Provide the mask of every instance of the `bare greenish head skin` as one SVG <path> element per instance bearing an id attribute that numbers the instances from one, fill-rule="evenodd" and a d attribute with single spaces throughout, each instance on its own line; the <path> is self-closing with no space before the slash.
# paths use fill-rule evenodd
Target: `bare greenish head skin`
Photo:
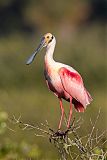
<path id="1" fill-rule="evenodd" d="M 44 47 L 45 47 L 50 43 L 51 43 L 54 37 L 51 33 L 48 33 L 44 35 L 41 39 L 40 43 L 35 51 L 28 59 L 26 63 L 26 65 L 28 65 L 32 63 L 37 53 Z"/>

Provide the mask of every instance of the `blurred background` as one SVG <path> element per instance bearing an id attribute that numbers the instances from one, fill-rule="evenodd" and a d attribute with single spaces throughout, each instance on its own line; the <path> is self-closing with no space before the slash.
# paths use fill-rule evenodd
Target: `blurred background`
<path id="1" fill-rule="evenodd" d="M 107 56 L 107 0 L 67 0 L 69 1 L 61 0 L 38 0 L 0 0 L 0 159 L 21 159 L 27 158 L 48 160 L 49 159 L 53 160 L 58 158 L 57 152 L 48 141 L 47 139 L 36 137 L 32 131 L 21 131 L 19 128 L 15 133 L 6 128 L 6 121 L 14 115 L 17 117 L 21 116 L 24 122 L 38 125 L 48 120 L 51 127 L 57 130 L 60 114 L 59 101 L 48 89 L 45 83 L 43 71 L 44 71 L 44 59 L 45 49 L 37 56 L 33 64 L 29 66 L 26 66 L 25 62 L 37 46 L 42 35 L 48 32 L 50 32 L 54 34 L 57 40 L 56 50 L 54 56 L 56 60 L 70 65 L 76 69 L 82 76 L 86 87 L 93 97 L 93 101 L 84 114 L 77 113 L 73 109 L 73 115 L 77 120 L 80 116 L 84 119 L 84 123 L 82 127 L 82 134 L 84 135 L 90 131 L 90 117 L 94 120 L 98 113 L 100 107 L 101 109 L 101 115 L 98 124 L 99 133 L 105 129 L 107 124 L 107 98 Z M 69 111 L 69 103 L 64 102 L 66 113 Z M 9 124 L 9 128 L 14 127 Z M 46 150 L 48 146 L 49 150 Z"/>

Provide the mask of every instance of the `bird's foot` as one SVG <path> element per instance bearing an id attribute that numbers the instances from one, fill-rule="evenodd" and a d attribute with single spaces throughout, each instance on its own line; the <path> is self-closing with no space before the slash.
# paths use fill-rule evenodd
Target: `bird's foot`
<path id="1" fill-rule="evenodd" d="M 67 126 L 67 129 L 63 131 L 59 129 L 56 131 L 52 130 L 54 129 L 49 128 L 49 129 L 51 133 L 50 134 L 49 141 L 52 142 L 52 140 L 55 142 L 59 140 L 65 140 L 65 142 L 67 138 L 69 133 L 73 132 L 74 130 L 77 126 L 74 125 L 75 119 L 74 117 L 71 124 L 68 125 L 70 126 Z"/>
<path id="2" fill-rule="evenodd" d="M 52 132 L 51 137 L 50 135 L 49 141 L 52 142 L 52 140 L 55 142 L 59 140 L 65 140 L 67 136 L 68 132 L 66 129 L 66 131 L 62 131 L 58 129 L 56 132 Z"/>
<path id="3" fill-rule="evenodd" d="M 66 137 L 66 132 L 64 131 L 62 131 L 58 129 L 57 132 L 55 132 L 53 136 L 58 137 L 62 138 L 60 137 Z"/>

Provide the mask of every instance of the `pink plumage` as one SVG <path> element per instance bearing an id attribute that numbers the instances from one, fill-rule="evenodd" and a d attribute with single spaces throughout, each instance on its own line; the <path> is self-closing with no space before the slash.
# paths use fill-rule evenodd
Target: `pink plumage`
<path id="1" fill-rule="evenodd" d="M 72 72 L 67 69 L 63 67 L 62 67 L 59 72 L 59 73 L 63 87 L 64 90 L 73 98 L 78 102 L 81 103 L 81 106 L 82 104 L 85 109 L 87 105 L 90 104 L 90 103 L 92 99 L 88 92 L 87 91 L 84 86 L 83 81 L 80 75 L 77 73 Z M 76 104 L 75 102 L 74 104 Z"/>
<path id="2" fill-rule="evenodd" d="M 56 41 L 55 37 L 50 33 L 46 33 L 42 38 L 40 44 L 36 50 L 29 59 L 28 58 L 27 64 L 30 64 L 34 59 L 37 53 L 44 47 L 46 47 L 45 62 L 45 71 L 44 73 L 46 81 L 47 84 L 49 89 L 59 98 L 61 111 L 61 117 L 58 128 L 59 130 L 61 127 L 62 122 L 64 115 L 64 108 L 62 102 L 62 98 L 69 102 L 70 102 L 70 109 L 67 126 L 69 129 L 70 125 L 70 121 L 72 116 L 72 104 L 74 104 L 75 109 L 79 112 L 85 112 L 83 111 L 87 108 L 86 107 L 92 100 L 91 96 L 84 86 L 84 84 L 82 78 L 78 72 L 76 70 L 69 66 L 62 63 L 61 63 L 54 61 L 53 56 L 54 48 L 55 50 Z"/>
<path id="3" fill-rule="evenodd" d="M 72 104 L 74 104 L 75 109 L 79 112 L 84 112 L 84 111 L 86 107 L 92 100 L 91 96 L 84 86 L 84 84 L 82 78 L 79 73 L 74 70 L 74 72 L 69 70 L 67 66 L 67 69 L 66 66 L 62 67 L 60 67 L 58 71 L 50 67 L 49 64 L 46 63 L 45 69 L 46 68 L 45 72 L 45 76 L 47 84 L 49 89 L 54 92 L 55 95 L 59 98 L 60 102 L 60 106 L 62 113 L 62 114 L 59 125 L 59 129 L 60 129 L 62 122 L 62 121 L 64 114 L 64 109 L 62 103 L 62 98 L 70 102 L 70 113 L 69 115 L 67 127 L 69 128 L 70 124 L 70 122 L 72 115 Z M 57 77 L 57 78 L 54 77 L 58 76 Z M 60 64 L 61 66 L 61 63 Z"/>

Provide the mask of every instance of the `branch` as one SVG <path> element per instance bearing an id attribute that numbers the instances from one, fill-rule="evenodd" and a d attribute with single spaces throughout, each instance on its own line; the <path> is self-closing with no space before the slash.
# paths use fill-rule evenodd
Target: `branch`
<path id="1" fill-rule="evenodd" d="M 80 137 L 78 133 L 78 130 L 81 129 L 81 125 L 83 122 L 83 121 L 80 117 L 77 121 L 75 118 L 73 119 L 69 129 L 68 129 L 64 131 L 59 130 L 55 131 L 55 130 L 51 128 L 47 120 L 46 119 L 45 123 L 41 123 L 40 126 L 36 125 L 32 125 L 28 123 L 25 123 L 21 121 L 21 117 L 20 115 L 17 119 L 13 114 L 13 118 L 8 120 L 14 125 L 18 125 L 21 129 L 22 131 L 29 130 L 34 130 L 34 135 L 38 137 L 48 137 L 49 140 L 51 144 L 55 146 L 60 155 L 61 159 L 62 160 L 66 160 L 69 158 L 73 160 L 75 159 L 76 160 L 80 159 L 83 160 L 99 160 L 97 159 L 104 160 L 107 156 L 107 152 L 106 152 L 101 148 L 107 143 L 107 139 L 104 139 L 106 140 L 102 142 L 107 131 L 107 130 L 102 132 L 99 136 L 98 133 L 98 128 L 97 130 L 96 127 L 96 125 L 100 116 L 100 109 L 99 111 L 95 121 L 94 120 L 94 124 L 90 118 L 90 122 L 92 127 L 91 132 L 84 136 Z M 9 127 L 8 128 L 8 129 L 15 132 L 14 130 Z M 99 153 L 96 153 L 96 149 L 99 150 Z M 65 122 L 66 124 L 66 120 L 65 118 Z M 87 141 L 86 142 L 86 143 L 83 142 Z M 95 132 L 95 128 L 96 130 Z M 75 150 L 74 148 L 75 146 Z"/>

